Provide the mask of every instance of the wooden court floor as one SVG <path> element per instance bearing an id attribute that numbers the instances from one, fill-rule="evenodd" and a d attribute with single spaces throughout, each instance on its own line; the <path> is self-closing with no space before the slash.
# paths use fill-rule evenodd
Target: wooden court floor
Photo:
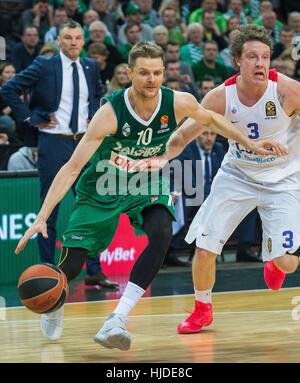
<path id="1" fill-rule="evenodd" d="M 275 292 L 264 290 L 214 293 L 214 323 L 201 333 L 190 335 L 177 335 L 176 330 L 177 324 L 187 316 L 185 309 L 191 310 L 193 303 L 193 295 L 185 295 L 149 298 L 144 298 L 132 312 L 128 326 L 133 336 L 133 343 L 130 351 L 110 350 L 101 347 L 93 341 L 93 337 L 101 326 L 105 318 L 115 307 L 116 301 L 91 302 L 67 304 L 65 308 L 65 327 L 63 337 L 55 342 L 46 341 L 41 334 L 39 327 L 39 317 L 24 308 L 10 308 L 6 310 L 6 320 L 0 320 L 0 362 L 82 362 L 97 363 L 172 362 L 187 362 L 191 363 L 212 362 L 267 362 L 271 363 L 300 362 L 300 288 L 290 288 Z"/>

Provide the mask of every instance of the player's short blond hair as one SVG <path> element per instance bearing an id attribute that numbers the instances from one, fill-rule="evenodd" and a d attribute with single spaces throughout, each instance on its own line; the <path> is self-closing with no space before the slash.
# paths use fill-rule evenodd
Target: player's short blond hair
<path id="1" fill-rule="evenodd" d="M 128 64 L 128 66 L 132 69 L 134 66 L 136 61 L 139 57 L 150 58 L 161 58 L 164 64 L 164 52 L 162 48 L 158 45 L 153 42 L 139 42 L 133 46 L 129 53 Z"/>
<path id="2" fill-rule="evenodd" d="M 272 51 L 272 42 L 270 37 L 270 33 L 265 27 L 252 24 L 242 25 L 236 30 L 232 32 L 232 42 L 231 49 L 232 61 L 235 67 L 236 65 L 236 60 L 241 58 L 242 53 L 244 44 L 249 41 L 259 41 L 269 46 L 271 53 Z"/>

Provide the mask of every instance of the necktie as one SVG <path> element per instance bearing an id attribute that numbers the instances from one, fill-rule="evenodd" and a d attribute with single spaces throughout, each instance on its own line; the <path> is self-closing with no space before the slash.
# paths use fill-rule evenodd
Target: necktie
<path id="1" fill-rule="evenodd" d="M 70 127 L 73 133 L 76 133 L 78 130 L 78 121 L 79 101 L 79 77 L 76 63 L 72 62 L 73 69 L 73 73 L 72 78 L 73 76 L 73 104 L 71 118 L 70 123 Z"/>
<path id="2" fill-rule="evenodd" d="M 206 198 L 210 192 L 211 180 L 211 176 L 209 160 L 210 153 L 208 152 L 204 152 L 205 158 L 205 171 L 204 180 L 205 180 L 204 187 L 204 197 L 206 200 Z"/>

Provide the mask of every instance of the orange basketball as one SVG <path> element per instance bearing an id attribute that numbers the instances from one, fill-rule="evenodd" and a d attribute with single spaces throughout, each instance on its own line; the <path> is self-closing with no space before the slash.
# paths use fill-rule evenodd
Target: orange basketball
<path id="1" fill-rule="evenodd" d="M 32 266 L 25 270 L 20 277 L 18 283 L 18 291 L 22 304 L 32 311 L 39 314 L 46 313 L 57 310 L 59 308 L 63 305 L 67 297 L 69 291 L 67 279 L 64 273 L 57 267 L 51 264 L 46 263 Z"/>

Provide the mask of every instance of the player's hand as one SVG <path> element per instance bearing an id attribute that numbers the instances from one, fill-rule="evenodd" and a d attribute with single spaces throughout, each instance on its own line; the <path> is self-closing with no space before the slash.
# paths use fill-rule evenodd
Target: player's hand
<path id="1" fill-rule="evenodd" d="M 278 156 L 278 157 L 287 155 L 288 153 L 288 149 L 282 145 L 272 139 L 264 139 L 266 140 L 259 141 L 255 141 L 251 142 L 251 150 L 255 153 L 261 155 L 265 155 Z"/>
<path id="2" fill-rule="evenodd" d="M 45 219 L 41 217 L 37 217 L 36 219 L 26 232 L 19 242 L 14 253 L 18 255 L 26 246 L 28 241 L 28 240 L 36 234 L 41 232 L 44 238 L 48 238 L 47 229 L 47 225 Z"/>
<path id="3" fill-rule="evenodd" d="M 166 159 L 163 155 L 161 156 L 152 157 L 144 159 L 143 159 L 136 161 L 135 165 L 134 166 L 134 170 L 138 171 L 149 172 L 156 171 L 162 168 L 168 163 L 168 159 Z"/>
<path id="4" fill-rule="evenodd" d="M 55 128 L 58 123 L 58 121 L 53 113 L 50 113 L 49 115 L 50 117 L 50 121 L 46 123 L 41 123 L 34 126 L 40 129 L 48 129 Z"/>

